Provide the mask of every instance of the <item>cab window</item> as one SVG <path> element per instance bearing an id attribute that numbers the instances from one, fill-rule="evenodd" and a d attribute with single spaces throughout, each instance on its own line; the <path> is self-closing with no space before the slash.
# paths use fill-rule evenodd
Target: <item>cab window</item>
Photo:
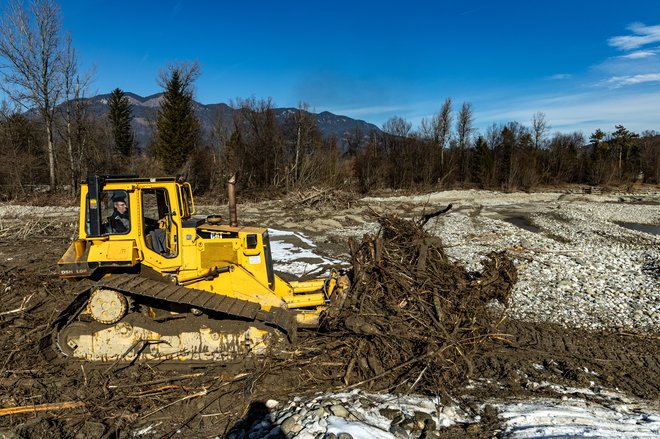
<path id="1" fill-rule="evenodd" d="M 188 217 L 196 213 L 194 207 L 192 193 L 190 184 L 186 182 L 182 187 L 183 202 L 187 218 Z"/>
<path id="2" fill-rule="evenodd" d="M 162 188 L 156 188 L 152 189 L 142 189 L 143 233 L 146 247 L 159 254 L 166 257 L 174 257 L 177 253 L 176 227 L 172 219 L 172 211 L 167 190 Z"/>
<path id="3" fill-rule="evenodd" d="M 93 200 L 98 204 L 101 211 L 100 214 L 102 221 L 102 233 L 113 235 L 120 235 L 129 233 L 131 229 L 129 209 L 129 198 L 127 192 L 123 190 L 107 190 L 101 191 L 99 200 Z M 89 221 L 87 221 L 86 228 L 87 233 L 90 233 Z"/>

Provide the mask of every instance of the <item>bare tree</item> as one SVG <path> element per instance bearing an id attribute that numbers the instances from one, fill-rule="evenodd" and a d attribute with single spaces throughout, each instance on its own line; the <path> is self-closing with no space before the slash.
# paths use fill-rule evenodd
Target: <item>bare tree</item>
<path id="1" fill-rule="evenodd" d="M 459 148 L 462 150 L 469 146 L 471 135 L 474 130 L 473 125 L 474 119 L 471 104 L 467 102 L 464 102 L 458 115 L 456 126 L 456 131 Z"/>
<path id="2" fill-rule="evenodd" d="M 420 125 L 417 131 L 417 136 L 422 139 L 428 140 L 432 140 L 434 132 L 433 129 L 433 121 L 426 118 L 422 118 Z"/>
<path id="3" fill-rule="evenodd" d="M 451 98 L 447 97 L 441 108 L 439 113 L 433 117 L 434 142 L 439 146 L 441 154 L 441 166 L 444 170 L 444 151 L 451 137 L 451 133 L 452 115 L 451 117 L 452 105 Z"/>
<path id="4" fill-rule="evenodd" d="M 294 121 L 296 134 L 295 149 L 295 156 L 293 165 L 291 171 L 295 184 L 300 184 L 303 173 L 302 158 L 311 148 L 313 134 L 317 128 L 315 119 L 309 112 L 309 105 L 303 102 L 299 102 L 298 110 L 294 114 Z"/>
<path id="5" fill-rule="evenodd" d="M 67 152 L 69 164 L 71 192 L 75 193 L 77 177 L 75 167 L 73 147 L 72 124 L 72 111 L 71 98 L 73 94 L 74 84 L 74 79 L 77 74 L 77 69 L 76 54 L 71 45 L 71 36 L 67 34 L 66 43 L 66 49 L 62 58 L 62 68 L 64 83 L 64 99 L 65 103 L 64 110 L 64 116 L 66 127 L 66 136 Z"/>
<path id="6" fill-rule="evenodd" d="M 71 35 L 67 35 L 65 50 L 61 59 L 62 64 L 61 66 L 64 98 L 63 115 L 66 131 L 63 136 L 66 141 L 70 178 L 71 192 L 75 193 L 77 189 L 77 183 L 81 174 L 80 169 L 80 159 L 74 159 L 81 156 L 80 152 L 81 146 L 80 142 L 74 142 L 77 138 L 79 141 L 80 126 L 76 126 L 74 134 L 74 124 L 79 123 L 84 116 L 78 113 L 82 111 L 85 107 L 82 103 L 85 93 L 93 77 L 93 71 L 88 72 L 83 78 L 78 74 L 77 56 L 76 52 L 72 45 Z"/>
<path id="7" fill-rule="evenodd" d="M 467 172 L 466 150 L 470 145 L 472 133 L 474 131 L 473 124 L 474 119 L 471 104 L 467 102 L 464 102 L 459 112 L 456 124 L 456 132 L 459 150 L 460 150 L 460 176 L 461 180 L 465 180 Z"/>
<path id="8" fill-rule="evenodd" d="M 60 46 L 61 29 L 60 8 L 53 0 L 31 0 L 27 9 L 20 0 L 10 0 L 0 19 L 0 55 L 2 62 L 0 69 L 3 80 L 0 85 L 3 91 L 14 101 L 26 109 L 34 108 L 40 114 L 46 132 L 50 187 L 54 189 L 56 184 L 53 124 L 55 108 L 61 96 L 62 76 L 60 68 L 62 52 Z"/>
<path id="9" fill-rule="evenodd" d="M 532 120 L 532 132 L 534 147 L 537 149 L 541 147 L 543 143 L 544 139 L 551 127 L 548 123 L 545 116 L 544 112 L 538 112 L 533 115 Z"/>
<path id="10" fill-rule="evenodd" d="M 167 67 L 160 70 L 157 80 L 158 85 L 166 90 L 168 82 L 171 80 L 172 73 L 176 72 L 178 79 L 181 83 L 183 88 L 192 95 L 194 95 L 194 82 L 201 76 L 201 67 L 198 61 L 194 60 L 195 61 L 185 61 L 168 63 Z"/>
<path id="11" fill-rule="evenodd" d="M 408 137 L 412 126 L 412 124 L 403 118 L 396 116 L 394 116 L 389 119 L 383 124 L 383 131 L 389 134 L 402 137 Z"/>
<path id="12" fill-rule="evenodd" d="M 276 119 L 272 98 L 258 100 L 254 97 L 245 99 L 238 99 L 232 103 L 234 128 L 232 136 L 227 146 L 226 157 L 230 168 L 237 171 L 243 176 L 242 181 L 248 186 L 257 188 L 270 187 L 277 187 L 285 182 L 284 162 L 283 158 L 284 152 L 281 128 Z"/>
<path id="13" fill-rule="evenodd" d="M 42 149 L 38 141 L 40 132 L 35 126 L 35 122 L 30 120 L 21 114 L 14 106 L 10 106 L 4 99 L 0 105 L 0 155 L 3 164 L 0 168 L 0 192 L 3 197 L 25 193 L 26 187 L 30 187 L 36 177 L 47 175 L 47 169 L 41 165 L 39 158 Z"/>

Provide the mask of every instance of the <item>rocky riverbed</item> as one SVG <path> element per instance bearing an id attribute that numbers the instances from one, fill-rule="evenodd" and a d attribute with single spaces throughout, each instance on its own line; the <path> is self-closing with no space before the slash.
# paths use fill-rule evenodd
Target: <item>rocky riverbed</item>
<path id="1" fill-rule="evenodd" d="M 442 238 L 449 256 L 466 265 L 469 270 L 480 271 L 483 255 L 493 250 L 506 250 L 515 260 L 520 275 L 507 311 L 511 318 L 556 323 L 570 327 L 643 333 L 656 333 L 660 328 L 660 192 L 649 191 L 642 195 L 618 194 L 596 195 L 562 192 L 502 194 L 493 191 L 465 191 L 450 191 L 407 197 L 400 196 L 363 198 L 346 209 L 325 211 L 321 218 L 313 215 L 314 209 L 302 208 L 296 216 L 280 211 L 264 219 L 266 223 L 307 233 L 317 244 L 321 253 L 328 253 L 336 259 L 349 259 L 341 244 L 348 237 L 360 238 L 364 233 L 375 233 L 379 227 L 370 212 L 380 213 L 387 212 L 406 218 L 413 218 L 451 203 L 454 207 L 446 214 L 431 220 L 425 228 Z M 259 222 L 263 209 L 245 206 L 242 213 L 250 221 Z"/>
<path id="2" fill-rule="evenodd" d="M 549 202 L 511 205 L 505 204 L 465 206 L 457 212 L 439 219 L 435 224 L 435 232 L 443 237 L 450 255 L 478 271 L 479 256 L 487 249 L 507 250 L 516 261 L 520 276 L 507 312 L 513 318 L 556 323 L 567 326 L 599 330 L 614 330 L 641 333 L 655 333 L 660 329 L 660 236 L 627 228 L 620 224 L 660 225 L 660 204 L 645 204 L 558 198 Z"/>
<path id="3" fill-rule="evenodd" d="M 347 240 L 378 232 L 377 215 L 387 213 L 413 219 L 453 204 L 451 211 L 428 221 L 425 229 L 441 238 L 449 257 L 477 273 L 486 253 L 505 250 L 518 269 L 518 281 L 504 310 L 508 319 L 500 326 L 507 343 L 495 346 L 473 364 L 473 382 L 454 395 L 401 396 L 380 392 L 295 385 L 297 378 L 287 375 L 281 385 L 254 387 L 217 399 L 204 389 L 228 385 L 225 372 L 214 369 L 190 377 L 198 386 L 171 386 L 172 393 L 153 399 L 134 399 L 115 389 L 149 389 L 148 383 L 184 379 L 185 375 L 134 366 L 114 375 L 111 388 L 76 365 L 48 365 L 37 353 L 37 342 L 56 309 L 68 301 L 76 289 L 55 278 L 54 265 L 76 232 L 78 208 L 44 207 L 0 203 L 0 259 L 2 302 L 3 348 L 11 354 L 0 377 L 3 407 L 80 400 L 88 405 L 79 411 L 28 418 L 23 415 L 1 418 L 0 434 L 87 431 L 122 431 L 123 436 L 156 437 L 175 433 L 187 436 L 252 438 L 263 437 L 329 438 L 406 437 L 519 437 L 596 435 L 602 437 L 658 437 L 660 433 L 660 363 L 658 359 L 660 316 L 660 191 L 649 187 L 644 194 L 617 193 L 594 195 L 568 191 L 506 194 L 486 191 L 449 191 L 413 196 L 354 197 L 326 198 L 323 203 L 309 204 L 310 196 L 239 205 L 240 223 L 270 227 L 275 269 L 289 276 L 316 276 L 333 266 L 350 264 Z M 201 215 L 226 211 L 226 207 L 209 203 L 198 208 Z M 248 372 L 234 375 L 235 379 L 259 380 Z M 80 394 L 74 392 L 81 382 L 86 390 Z M 125 401 L 136 401 L 129 409 Z"/>

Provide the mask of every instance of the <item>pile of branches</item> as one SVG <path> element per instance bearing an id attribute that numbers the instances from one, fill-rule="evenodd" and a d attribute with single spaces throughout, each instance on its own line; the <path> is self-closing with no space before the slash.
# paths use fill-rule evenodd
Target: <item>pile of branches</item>
<path id="1" fill-rule="evenodd" d="M 356 195 L 339 189 L 327 188 L 322 188 L 312 187 L 303 191 L 298 191 L 289 196 L 289 203 L 290 207 L 304 207 L 340 209 L 350 208 L 356 201 Z"/>
<path id="2" fill-rule="evenodd" d="M 365 236 L 361 243 L 351 241 L 354 272 L 353 284 L 342 306 L 325 320 L 326 336 L 320 338 L 333 360 L 341 360 L 341 376 L 344 386 L 403 393 L 416 392 L 445 395 L 452 387 L 463 384 L 471 375 L 473 361 L 491 340 L 504 337 L 498 330 L 504 306 L 493 306 L 494 300 L 505 305 L 518 275 L 513 263 L 505 254 L 493 252 L 486 256 L 481 273 L 470 273 L 460 264 L 450 261 L 444 251 L 441 239 L 426 232 L 423 227 L 424 219 L 415 222 L 384 215 L 379 220 L 381 228 L 377 236 Z M 310 337 L 306 344 L 320 343 Z M 327 379 L 334 372 L 325 371 Z M 325 372 L 319 367 L 316 376 Z"/>

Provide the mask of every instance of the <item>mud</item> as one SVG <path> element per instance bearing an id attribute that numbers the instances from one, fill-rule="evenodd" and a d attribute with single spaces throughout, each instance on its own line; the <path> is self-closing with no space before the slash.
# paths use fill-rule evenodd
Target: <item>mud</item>
<path id="1" fill-rule="evenodd" d="M 298 395 L 343 388 L 344 371 L 338 370 L 326 380 L 316 382 L 300 374 L 300 365 L 296 363 L 295 347 L 290 348 L 288 363 L 275 365 L 267 360 L 240 359 L 230 364 L 214 365 L 105 364 L 99 365 L 45 358 L 38 343 L 48 334 L 50 323 L 78 292 L 80 286 L 57 279 L 55 269 L 56 261 L 64 251 L 75 228 L 71 221 L 23 217 L 12 233 L 5 233 L 0 239 L 0 348 L 4 354 L 0 362 L 0 408 L 35 406 L 34 410 L 18 414 L 0 416 L 0 433 L 17 437 L 130 437 L 137 433 L 144 437 L 168 437 L 178 432 L 187 437 L 222 437 L 236 424 L 263 415 L 265 401 L 269 399 L 287 400 Z M 506 320 L 498 328 L 501 336 L 491 338 L 472 362 L 471 384 L 452 395 L 482 415 L 482 424 L 469 430 L 448 430 L 445 437 L 490 437 L 497 424 L 496 413 L 478 407 L 485 399 L 558 394 L 550 384 L 592 389 L 611 388 L 656 404 L 660 397 L 660 339 L 657 334 L 645 335 L 584 331 L 540 323 Z M 83 403 L 73 408 L 37 411 L 42 404 L 58 404 L 67 402 Z M 348 251 L 347 243 L 331 242 L 327 253 L 334 257 Z M 331 351 L 313 361 L 330 364 L 337 363 Z M 312 212 L 300 221 L 311 224 L 310 216 L 319 214 Z M 34 226 L 27 229 L 25 221 L 34 221 Z"/>
<path id="2" fill-rule="evenodd" d="M 486 386 L 501 397 L 544 389 L 537 384 L 546 382 L 579 388 L 616 388 L 629 395 L 652 401 L 660 400 L 660 362 L 657 354 L 660 350 L 660 340 L 656 337 L 609 333 L 599 333 L 569 329 L 555 325 L 515 321 L 504 322 L 501 328 L 509 343 L 493 343 L 491 347 L 475 366 L 477 379 L 498 382 L 498 389 Z"/>

